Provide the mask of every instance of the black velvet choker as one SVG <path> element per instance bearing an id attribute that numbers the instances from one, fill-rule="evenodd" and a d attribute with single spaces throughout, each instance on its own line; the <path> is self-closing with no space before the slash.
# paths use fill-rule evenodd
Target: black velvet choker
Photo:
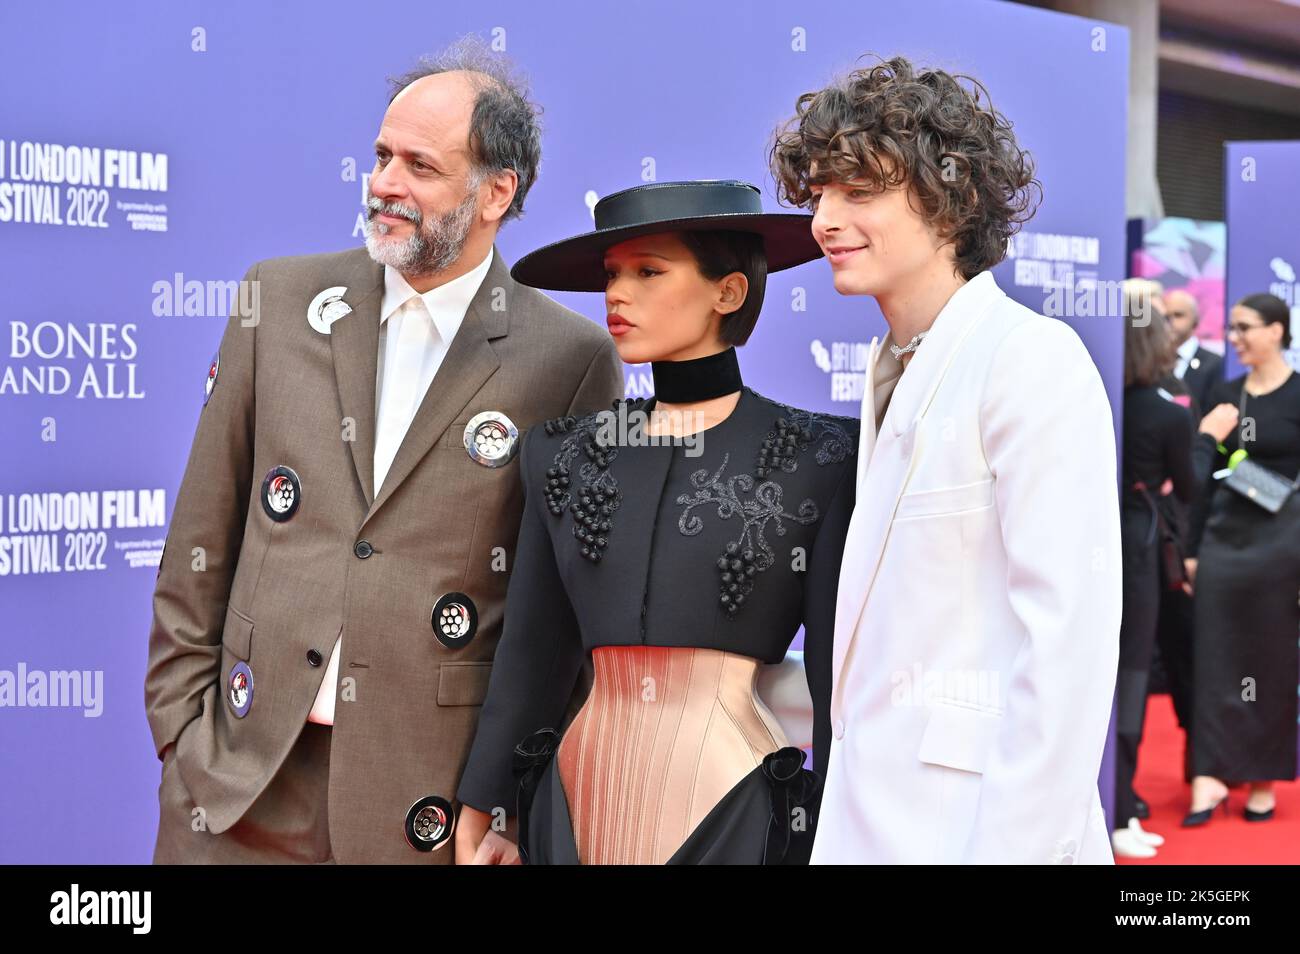
<path id="1" fill-rule="evenodd" d="M 691 360 L 651 362 L 656 402 L 679 404 L 708 400 L 736 392 L 743 387 L 735 346 L 718 353 Z"/>

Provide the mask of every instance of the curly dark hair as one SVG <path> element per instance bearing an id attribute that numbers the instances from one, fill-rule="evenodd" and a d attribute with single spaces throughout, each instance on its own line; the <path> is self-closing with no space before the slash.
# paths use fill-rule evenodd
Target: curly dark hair
<path id="1" fill-rule="evenodd" d="M 780 201 L 800 208 L 812 205 L 811 186 L 836 181 L 864 182 L 878 190 L 909 185 L 940 237 L 953 243 L 958 271 L 966 280 L 1004 260 L 1010 237 L 1034 214 L 1042 197 L 1041 183 L 1035 178 L 1032 156 L 1017 145 L 1010 122 L 992 106 L 988 90 L 973 77 L 932 69 L 916 70 L 907 58 L 897 57 L 857 70 L 823 90 L 802 94 L 796 102 L 796 116 L 776 131 L 769 157 Z M 969 80 L 970 90 L 957 81 Z"/>

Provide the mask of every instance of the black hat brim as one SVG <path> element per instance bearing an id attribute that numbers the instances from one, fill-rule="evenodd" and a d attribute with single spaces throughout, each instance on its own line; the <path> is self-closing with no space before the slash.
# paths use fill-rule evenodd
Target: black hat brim
<path id="1" fill-rule="evenodd" d="M 822 257 L 823 253 L 811 232 L 812 216 L 795 213 L 728 213 L 670 220 L 597 230 L 547 245 L 521 257 L 510 270 L 513 279 L 528 286 L 557 291 L 604 291 L 607 283 L 603 255 L 611 246 L 633 238 L 676 231 L 741 231 L 762 235 L 769 273 L 776 272 Z"/>

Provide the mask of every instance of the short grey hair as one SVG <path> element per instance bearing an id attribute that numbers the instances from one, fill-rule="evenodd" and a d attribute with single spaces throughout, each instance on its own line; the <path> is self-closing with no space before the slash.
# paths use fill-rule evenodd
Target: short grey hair
<path id="1" fill-rule="evenodd" d="M 510 61 L 490 49 L 480 37 L 471 34 L 461 38 L 438 54 L 420 59 L 417 67 L 402 75 L 389 80 L 392 89 L 389 104 L 407 87 L 418 79 L 453 71 L 465 71 L 477 90 L 470 124 L 469 145 L 473 163 L 472 178 L 477 180 L 510 169 L 517 174 L 517 187 L 511 204 L 502 217 L 503 222 L 522 215 L 525 196 L 536 180 L 541 156 L 540 107 L 530 101 L 526 82 Z"/>

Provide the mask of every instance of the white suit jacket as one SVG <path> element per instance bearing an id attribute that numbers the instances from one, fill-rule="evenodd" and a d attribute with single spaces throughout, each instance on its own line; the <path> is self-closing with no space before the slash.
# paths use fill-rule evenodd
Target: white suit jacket
<path id="1" fill-rule="evenodd" d="M 954 292 L 894 388 L 878 435 L 874 387 L 882 346 L 874 340 L 863 404 L 857 500 L 841 565 L 833 655 L 832 744 L 812 861 L 823 863 L 1114 863 L 1097 784 L 1116 678 L 1122 593 L 1115 439 L 1110 406 L 1099 373 L 1077 334 L 1065 323 L 1035 313 L 1007 297 L 985 271 Z"/>

